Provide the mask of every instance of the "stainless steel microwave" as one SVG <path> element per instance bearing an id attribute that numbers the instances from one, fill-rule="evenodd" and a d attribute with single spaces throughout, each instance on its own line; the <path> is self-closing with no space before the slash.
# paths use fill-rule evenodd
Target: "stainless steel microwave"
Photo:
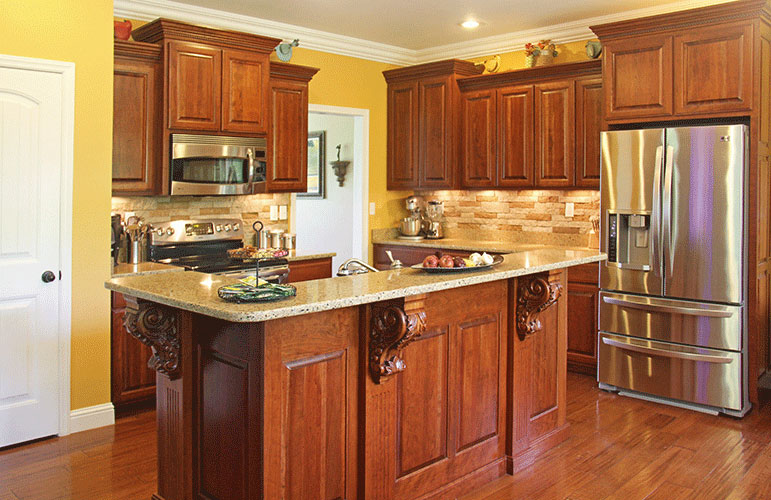
<path id="1" fill-rule="evenodd" d="M 170 195 L 239 195 L 265 192 L 266 160 L 267 142 L 265 138 L 255 138 L 186 134 L 171 134 L 171 184 Z"/>

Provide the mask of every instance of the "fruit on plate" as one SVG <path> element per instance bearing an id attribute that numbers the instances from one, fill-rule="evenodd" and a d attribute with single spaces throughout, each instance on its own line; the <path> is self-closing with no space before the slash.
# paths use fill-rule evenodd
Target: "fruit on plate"
<path id="1" fill-rule="evenodd" d="M 438 267 L 439 263 L 439 258 L 434 255 L 428 255 L 423 261 L 422 266 L 426 268 L 434 268 Z"/>
<path id="2" fill-rule="evenodd" d="M 469 256 L 469 259 L 473 261 L 477 266 L 490 265 L 494 263 L 494 258 L 490 255 L 485 252 L 481 254 L 477 253 L 474 253 Z"/>
<path id="3" fill-rule="evenodd" d="M 474 261 L 469 258 L 464 258 L 463 260 L 465 264 L 465 267 L 475 267 L 476 265 Z"/>
<path id="4" fill-rule="evenodd" d="M 450 268 L 454 267 L 454 261 L 452 256 L 448 255 L 443 255 L 439 261 L 439 266 L 443 268 Z"/>
<path id="5" fill-rule="evenodd" d="M 461 257 L 453 257 L 454 267 L 462 268 L 467 266 L 466 265 L 465 260 Z"/>

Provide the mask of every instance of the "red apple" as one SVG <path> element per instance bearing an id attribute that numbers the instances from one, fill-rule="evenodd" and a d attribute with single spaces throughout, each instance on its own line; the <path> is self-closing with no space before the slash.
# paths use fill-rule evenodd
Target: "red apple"
<path id="1" fill-rule="evenodd" d="M 428 268 L 434 268 L 438 267 L 439 263 L 439 259 L 436 256 L 432 255 L 428 255 L 424 260 L 422 264 L 423 267 Z"/>
<path id="2" fill-rule="evenodd" d="M 450 268 L 454 267 L 454 264 L 453 257 L 449 255 L 443 255 L 441 259 L 439 261 L 439 266 L 443 268 Z"/>
<path id="3" fill-rule="evenodd" d="M 128 40 L 130 37 L 132 29 L 132 24 L 128 19 L 123 21 L 114 21 L 114 34 L 116 39 L 123 40 Z"/>

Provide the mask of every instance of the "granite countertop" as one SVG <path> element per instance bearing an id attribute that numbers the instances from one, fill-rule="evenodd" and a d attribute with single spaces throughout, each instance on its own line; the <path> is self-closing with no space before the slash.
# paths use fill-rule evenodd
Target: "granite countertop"
<path id="1" fill-rule="evenodd" d="M 343 277 L 330 278 L 297 283 L 297 297 L 276 302 L 251 304 L 230 304 L 217 297 L 217 289 L 221 286 L 234 283 L 235 279 L 193 272 L 148 274 L 112 278 L 104 284 L 108 289 L 147 300 L 233 322 L 257 322 L 352 306 L 488 282 L 577 265 L 605 260 L 607 256 L 596 251 L 574 250 L 552 247 L 505 255 L 503 262 L 492 269 L 453 274 L 432 274 L 410 268 Z"/>
<path id="2" fill-rule="evenodd" d="M 112 270 L 112 278 L 118 277 L 136 275 L 134 276 L 162 273 L 173 271 L 184 271 L 182 267 L 153 262 L 143 262 L 138 264 L 121 263 L 114 266 Z M 285 258 L 290 262 L 329 258 L 335 257 L 337 253 L 311 253 L 300 250 L 290 250 L 289 253 Z"/>

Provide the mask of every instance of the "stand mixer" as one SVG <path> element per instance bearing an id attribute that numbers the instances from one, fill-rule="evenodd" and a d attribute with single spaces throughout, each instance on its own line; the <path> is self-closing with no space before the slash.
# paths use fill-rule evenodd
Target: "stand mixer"
<path id="1" fill-rule="evenodd" d="M 432 200 L 427 203 L 426 208 L 425 219 L 423 224 L 423 228 L 426 238 L 431 239 L 440 239 L 444 237 L 444 232 L 442 223 L 443 219 L 443 201 Z"/>
<path id="2" fill-rule="evenodd" d="M 419 240 L 424 238 L 421 231 L 425 223 L 423 219 L 422 212 L 423 198 L 413 195 L 405 199 L 405 208 L 410 212 L 410 216 L 402 219 L 399 228 L 400 234 L 399 239 Z"/>

